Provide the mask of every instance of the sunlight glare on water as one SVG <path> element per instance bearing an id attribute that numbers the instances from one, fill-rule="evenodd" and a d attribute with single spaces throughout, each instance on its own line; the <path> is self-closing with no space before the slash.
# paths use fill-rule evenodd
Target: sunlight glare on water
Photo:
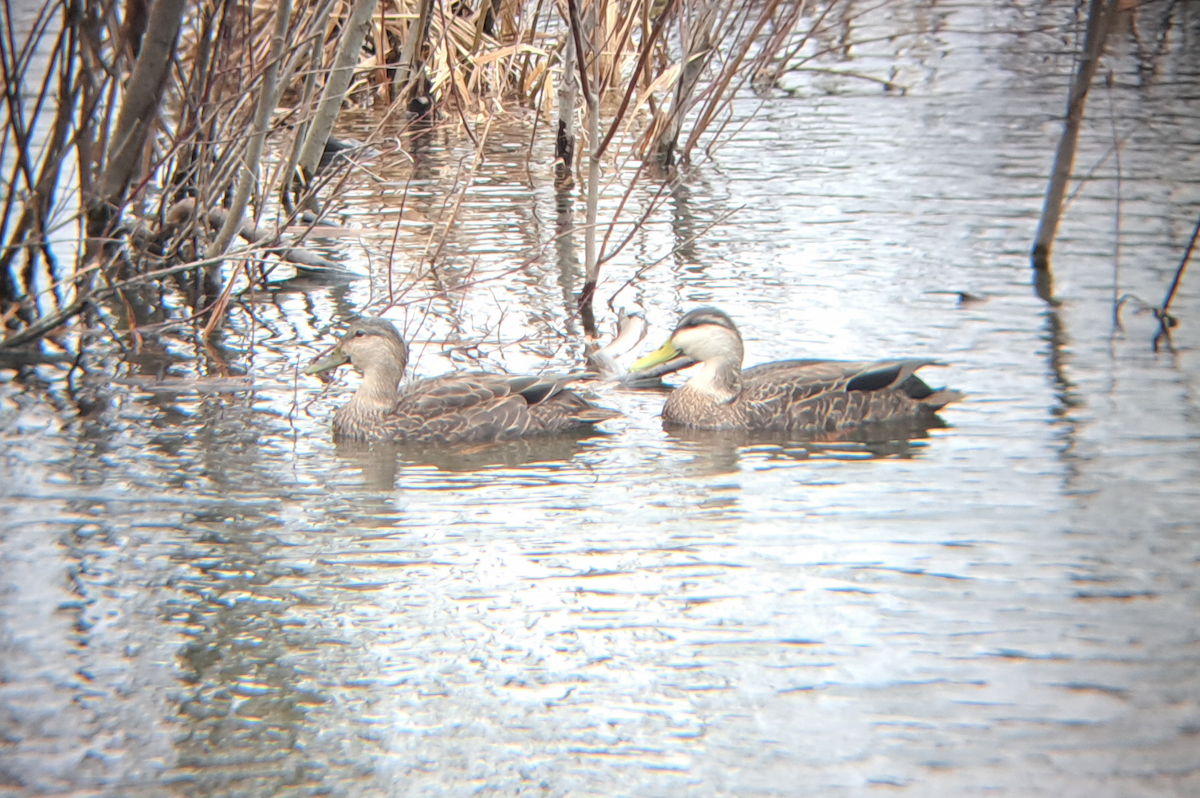
<path id="1" fill-rule="evenodd" d="M 1194 325 L 1200 303 L 1185 279 L 1174 352 L 1151 352 L 1152 318 L 1128 312 L 1124 335 L 1112 334 L 1115 181 L 1110 160 L 1070 205 L 1056 252 L 1055 303 L 1035 296 L 1027 263 L 1072 61 L 1060 38 L 1072 6 L 894 4 L 864 15 L 848 69 L 895 76 L 905 94 L 823 73 L 789 75 L 789 95 L 738 99 L 743 132 L 694 166 L 601 278 L 600 302 L 656 259 L 613 303 L 646 313 L 655 347 L 685 310 L 713 303 L 739 322 L 750 364 L 787 357 L 921 357 L 946 363 L 921 373 L 968 396 L 942 413 L 946 426 L 903 441 L 778 442 L 665 432 L 657 418 L 664 394 L 595 387 L 596 403 L 622 411 L 594 437 L 424 453 L 333 444 L 328 420 L 356 383 L 351 375 L 325 391 L 300 368 L 370 303 L 405 287 L 472 144 L 437 131 L 416 159 L 386 159 L 345 193 L 354 243 L 330 239 L 340 258 L 371 278 L 339 286 L 284 285 L 226 332 L 214 350 L 235 367 L 227 373 L 185 339 L 150 335 L 134 363 L 111 366 L 95 414 L 75 416 L 59 366 L 0 371 L 4 525 L 0 567 L 0 785 L 18 795 L 737 795 L 1192 795 L 1200 793 L 1200 598 L 1200 422 Z M 439 279 L 452 290 L 440 294 L 425 281 L 388 313 L 412 340 L 418 376 L 460 368 L 571 371 L 584 361 L 573 296 L 581 286 L 582 243 L 554 239 L 558 212 L 545 142 L 527 160 L 528 120 L 511 117 L 494 126 L 485 161 L 451 233 Z M 1157 302 L 1183 250 L 1200 202 L 1198 127 L 1184 99 L 1197 89 L 1197 54 L 1175 44 L 1158 54 L 1161 79 L 1139 86 L 1137 56 L 1127 31 L 1110 56 L 1114 88 L 1094 94 L 1079 161 L 1091 169 L 1111 144 L 1110 112 L 1124 140 L 1119 288 Z M 161 378 L 226 378 L 248 374 L 254 390 L 216 379 L 207 393 L 170 387 Z M 411 174 L 391 280 L 383 269 Z M 633 199 L 640 215 L 658 188 L 647 181 Z M 599 213 L 610 218 L 621 198 L 614 188 Z"/>

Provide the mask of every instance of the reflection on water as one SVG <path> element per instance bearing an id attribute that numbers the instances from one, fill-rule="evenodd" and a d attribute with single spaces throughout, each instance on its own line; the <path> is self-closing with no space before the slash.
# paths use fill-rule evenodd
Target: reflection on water
<path id="1" fill-rule="evenodd" d="M 814 440 L 794 440 L 781 433 L 752 433 L 737 431 L 670 428 L 667 432 L 667 440 L 678 441 L 680 451 L 693 453 L 693 472 L 697 477 L 736 472 L 744 467 L 757 468 L 759 463 L 785 463 L 790 460 L 801 461 L 812 459 L 863 460 L 882 458 L 910 458 L 919 456 L 927 445 L 930 430 L 946 428 L 945 422 L 937 416 L 922 420 L 908 419 L 873 424 L 855 429 L 842 431 L 836 436 Z"/>
<path id="2" fill-rule="evenodd" d="M 396 485 L 396 478 L 404 466 L 429 466 L 444 472 L 470 473 L 492 468 L 529 466 L 530 477 L 537 481 L 545 471 L 553 472 L 557 464 L 566 464 L 583 449 L 586 441 L 595 435 L 581 436 L 560 435 L 471 446 L 441 447 L 411 447 L 398 444 L 339 441 L 336 446 L 337 459 L 346 467 L 361 469 L 366 487 L 376 490 L 388 490 Z"/>
<path id="3" fill-rule="evenodd" d="M 574 316 L 579 242 L 555 235 L 581 207 L 553 189 L 552 159 L 519 120 L 496 125 L 435 272 L 424 254 L 474 150 L 441 128 L 403 135 L 411 160 L 386 157 L 349 191 L 344 225 L 362 234 L 340 257 L 371 278 L 341 285 L 289 284 L 256 296 L 208 349 L 178 330 L 150 327 L 127 351 L 76 370 L 52 361 L 0 368 L 0 791 L 20 795 L 817 795 L 905 790 L 914 795 L 1198 795 L 1197 592 L 1200 564 L 1200 428 L 1194 336 L 1200 305 L 1185 279 L 1173 353 L 1152 353 L 1153 320 L 1128 315 L 1124 335 L 1112 337 L 1113 122 L 1122 141 L 1121 293 L 1161 297 L 1200 205 L 1200 135 L 1183 104 L 1196 90 L 1195 21 L 1168 2 L 1149 4 L 1112 44 L 1112 85 L 1094 92 L 1079 168 L 1096 171 L 1069 207 L 1057 251 L 1053 306 L 1036 296 L 1027 259 L 1072 63 L 1057 32 L 1071 28 L 1072 4 L 876 4 L 842 15 L 838 67 L 892 79 L 905 93 L 826 73 L 790 73 L 766 104 L 742 98 L 740 134 L 686 174 L 602 274 L 598 305 L 637 273 L 615 304 L 642 311 L 662 336 L 686 307 L 716 303 L 738 318 L 751 364 L 793 355 L 847 359 L 904 355 L 948 362 L 943 381 L 969 396 L 942 412 L 945 428 L 865 430 L 843 440 L 808 442 L 662 430 L 662 393 L 596 386 L 599 401 L 623 412 L 592 437 L 427 452 L 333 445 L 329 418 L 344 396 L 298 374 L 336 328 L 368 306 L 395 300 L 422 377 L 465 365 L 522 372 L 579 368 L 586 351 Z M 153 326 L 166 296 L 142 296 L 114 311 Z M 648 181 L 622 213 L 639 219 L 658 194 Z M 616 188 L 603 197 L 602 219 L 622 201 Z"/>

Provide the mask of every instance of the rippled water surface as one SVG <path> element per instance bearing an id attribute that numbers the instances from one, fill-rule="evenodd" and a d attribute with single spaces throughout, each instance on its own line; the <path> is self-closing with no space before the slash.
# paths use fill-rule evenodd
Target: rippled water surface
<path id="1" fill-rule="evenodd" d="M 528 118 L 497 120 L 435 276 L 423 272 L 420 255 L 473 156 L 470 142 L 439 134 L 407 143 L 417 162 L 386 156 L 350 181 L 348 235 L 325 242 L 367 279 L 336 286 L 297 282 L 253 299 L 208 351 L 179 334 L 151 335 L 106 373 L 81 376 L 56 366 L 0 370 L 0 792 L 19 796 L 482 795 L 948 795 L 1159 796 L 1200 794 L 1200 421 L 1196 333 L 1200 299 L 1189 274 L 1176 301 L 1175 350 L 1152 352 L 1153 318 L 1125 309 L 1123 334 L 1112 331 L 1114 294 L 1160 303 L 1200 210 L 1200 48 L 1194 9 L 1179 3 L 1160 42 L 1161 3 L 1120 31 L 1089 106 L 1078 171 L 1095 173 L 1070 204 L 1056 251 L 1053 302 L 1037 298 L 1027 262 L 1071 69 L 1070 4 L 894 4 L 865 13 L 854 36 L 878 40 L 826 65 L 894 79 L 906 93 L 822 72 L 789 76 L 786 95 L 740 101 L 745 128 L 692 170 L 603 274 L 598 296 L 614 305 L 645 312 L 657 343 L 683 310 L 714 303 L 738 319 L 751 363 L 788 356 L 850 358 L 902 355 L 943 360 L 929 379 L 969 394 L 923 437 L 879 444 L 758 442 L 664 433 L 656 418 L 663 394 L 597 387 L 596 402 L 623 412 L 595 437 L 426 454 L 333 446 L 328 418 L 354 387 L 352 376 L 328 389 L 296 372 L 357 312 L 392 293 L 421 375 L 474 367 L 520 371 L 578 368 L 584 343 L 572 310 L 583 242 L 554 238 L 561 214 L 544 145 L 527 158 Z M 647 181 L 630 201 L 641 215 L 658 187 Z M 600 214 L 610 218 L 622 196 L 614 184 Z"/>

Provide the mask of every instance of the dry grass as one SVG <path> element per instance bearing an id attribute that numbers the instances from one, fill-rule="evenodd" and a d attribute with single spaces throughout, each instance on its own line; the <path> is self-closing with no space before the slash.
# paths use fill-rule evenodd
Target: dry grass
<path id="1" fill-rule="evenodd" d="M 96 309 L 126 297 L 131 286 L 168 283 L 184 295 L 189 316 L 209 332 L 232 298 L 219 266 L 223 259 L 246 264 L 246 276 L 272 257 L 304 260 L 301 236 L 291 236 L 302 208 L 326 211 L 344 174 L 299 169 L 305 135 L 321 128 L 318 107 L 355 6 L 371 14 L 362 43 L 350 42 L 351 80 L 331 107 L 370 106 L 394 131 L 395 121 L 460 126 L 476 141 L 495 115 L 513 112 L 566 120 L 566 134 L 582 139 L 567 167 L 587 189 L 589 219 L 595 219 L 596 182 L 624 174 L 626 197 L 639 179 L 675 180 L 677 167 L 730 134 L 731 98 L 755 76 L 778 70 L 842 0 L 820 4 L 803 0 L 594 0 L 579 3 L 573 29 L 568 0 L 482 0 L 481 5 L 445 0 L 306 0 L 291 8 L 284 45 L 273 60 L 271 42 L 281 3 L 258 0 L 252 4 L 77 0 L 47 4 L 22 42 L 6 17 L 5 77 L 35 99 L 34 109 L 9 96 L 1 123 L 7 196 L 0 207 L 0 315 L 6 334 L 0 348 L 20 346 L 81 315 L 91 327 Z M 240 243 L 222 257 L 211 221 L 236 204 L 235 185 L 253 185 Z M 588 88 L 572 108 L 556 109 L 569 35 L 582 53 L 576 69 Z M 592 288 L 618 219 L 586 226 Z M 68 264 L 56 259 L 48 241 L 76 229 L 80 255 Z M 259 161 L 253 142 L 254 119 L 266 119 L 270 157 Z M 177 46 L 142 33 L 178 28 Z M 149 103 L 148 124 L 126 113 L 139 102 Z M 555 125 L 538 122 L 531 135 L 556 136 Z M 145 27 L 146 12 L 166 17 L 173 6 L 176 16 Z M 46 61 L 44 72 L 25 53 L 37 52 Z M 262 85 L 272 63 L 276 85 Z M 62 164 L 79 164 L 76 174 L 63 173 Z M 653 168 L 626 168 L 630 158 Z M 154 53 L 168 55 L 155 72 Z M 233 229 L 242 210 L 233 207 Z"/>

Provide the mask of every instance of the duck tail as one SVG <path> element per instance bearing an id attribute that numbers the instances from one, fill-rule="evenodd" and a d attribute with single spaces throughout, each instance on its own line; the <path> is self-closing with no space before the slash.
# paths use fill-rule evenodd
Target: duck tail
<path id="1" fill-rule="evenodd" d="M 590 424 L 596 424 L 609 419 L 622 416 L 623 414 L 617 411 L 602 407 L 591 406 L 573 414 L 573 418 L 581 423 Z"/>
<path id="2" fill-rule="evenodd" d="M 950 403 L 962 400 L 966 395 L 960 391 L 942 388 L 942 389 L 935 390 L 918 400 L 920 404 L 935 412 L 941 409 Z"/>
<path id="3" fill-rule="evenodd" d="M 935 412 L 953 402 L 963 399 L 965 395 L 960 391 L 943 388 L 933 389 L 912 371 L 925 365 L 942 365 L 936 362 L 924 361 L 904 361 L 902 365 L 911 369 L 905 378 L 896 387 L 923 407 Z"/>

